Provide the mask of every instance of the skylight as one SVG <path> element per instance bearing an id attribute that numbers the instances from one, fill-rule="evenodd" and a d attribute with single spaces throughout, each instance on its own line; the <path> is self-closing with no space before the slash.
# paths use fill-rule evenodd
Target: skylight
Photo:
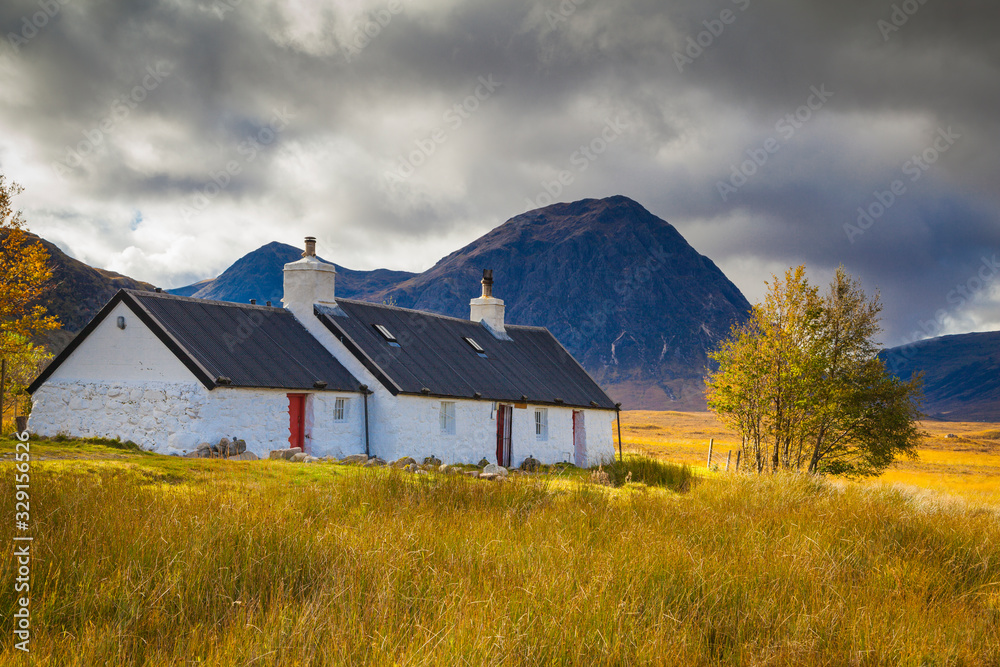
<path id="1" fill-rule="evenodd" d="M 396 338 L 384 325 L 378 324 L 374 324 L 373 326 L 383 337 L 389 344 L 395 346 L 400 346 Z"/>
<path id="2" fill-rule="evenodd" d="M 477 341 L 470 337 L 464 337 L 465 342 L 473 348 L 479 356 L 483 358 L 487 358 L 486 352 Z"/>

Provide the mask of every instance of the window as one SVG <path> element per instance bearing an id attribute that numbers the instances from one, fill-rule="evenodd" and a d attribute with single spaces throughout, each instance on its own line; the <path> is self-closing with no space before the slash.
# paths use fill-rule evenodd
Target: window
<path id="1" fill-rule="evenodd" d="M 470 337 L 464 337 L 463 340 L 482 358 L 487 358 L 485 351 L 477 341 Z"/>
<path id="2" fill-rule="evenodd" d="M 334 422 L 343 422 L 347 420 L 348 412 L 348 398 L 335 398 L 334 415 Z"/>
<path id="3" fill-rule="evenodd" d="M 537 440 L 544 441 L 548 439 L 547 409 L 535 409 L 535 428 Z"/>
<path id="4" fill-rule="evenodd" d="M 400 346 L 395 336 L 384 325 L 378 324 L 374 324 L 373 326 L 391 346 L 398 347 Z"/>
<path id="5" fill-rule="evenodd" d="M 442 402 L 440 405 L 440 421 L 441 433 L 452 435 L 456 433 L 455 402 Z"/>

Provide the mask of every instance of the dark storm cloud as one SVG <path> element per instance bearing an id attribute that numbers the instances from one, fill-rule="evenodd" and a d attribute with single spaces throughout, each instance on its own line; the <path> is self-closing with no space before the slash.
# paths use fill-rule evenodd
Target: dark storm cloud
<path id="1" fill-rule="evenodd" d="M 593 0 L 474 2 L 466 0 L 361 0 L 335 3 L 175 0 L 139 2 L 15 1 L 0 6 L 0 27 L 7 38 L 0 71 L 6 92 L 0 107 L 0 168 L 29 187 L 24 204 L 36 228 L 88 259 L 170 285 L 222 269 L 236 256 L 276 237 L 293 243 L 305 230 L 337 243 L 341 262 L 418 269 L 535 203 L 623 193 L 673 223 L 754 298 L 769 271 L 804 261 L 820 280 L 841 262 L 884 294 L 888 342 L 899 342 L 934 326 L 958 330 L 1000 325 L 1000 291 L 990 282 L 961 300 L 955 294 L 1000 247 L 997 197 L 998 81 L 1000 5 L 964 0 L 809 2 L 749 0 L 600 2 Z M 899 180 L 906 189 L 859 233 L 850 227 Z M 956 137 L 944 152 L 933 148 L 940 130 Z M 938 153 L 912 171 L 913 158 Z"/>

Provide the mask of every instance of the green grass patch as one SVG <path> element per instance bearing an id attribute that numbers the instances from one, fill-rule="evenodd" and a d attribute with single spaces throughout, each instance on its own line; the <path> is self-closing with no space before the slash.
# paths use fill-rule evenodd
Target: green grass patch
<path id="1" fill-rule="evenodd" d="M 690 466 L 671 463 L 641 455 L 627 455 L 622 462 L 616 459 L 613 463 L 602 468 L 607 474 L 611 485 L 618 487 L 631 483 L 640 483 L 649 486 L 661 487 L 678 492 L 688 491 L 696 483 L 697 478 Z"/>

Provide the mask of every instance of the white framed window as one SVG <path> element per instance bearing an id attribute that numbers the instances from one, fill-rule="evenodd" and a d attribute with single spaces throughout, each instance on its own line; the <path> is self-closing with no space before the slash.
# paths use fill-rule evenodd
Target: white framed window
<path id="1" fill-rule="evenodd" d="M 347 420 L 348 416 L 348 411 L 349 399 L 345 398 L 339 397 L 335 399 L 334 412 L 334 422 L 343 422 Z"/>
<path id="2" fill-rule="evenodd" d="M 542 441 L 548 440 L 548 432 L 547 409 L 542 408 L 535 410 L 535 423 L 536 439 Z"/>
<path id="3" fill-rule="evenodd" d="M 440 407 L 440 423 L 441 433 L 452 435 L 456 433 L 455 402 L 441 402 Z"/>

